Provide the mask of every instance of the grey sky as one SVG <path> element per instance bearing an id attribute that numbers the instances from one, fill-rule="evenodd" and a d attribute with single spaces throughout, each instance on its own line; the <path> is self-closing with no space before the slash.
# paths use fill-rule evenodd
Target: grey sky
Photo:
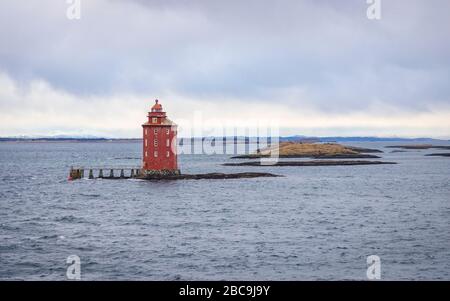
<path id="1" fill-rule="evenodd" d="M 175 117 L 188 119 L 189 108 L 211 106 L 209 114 L 219 114 L 232 103 L 239 104 L 245 112 L 274 102 L 286 110 L 301 113 L 303 109 L 316 114 L 318 118 L 337 118 L 323 134 L 339 134 L 340 119 L 358 114 L 384 118 L 385 114 L 410 114 L 406 119 L 424 117 L 430 124 L 394 124 L 391 135 L 435 134 L 439 136 L 450 136 L 449 122 L 441 124 L 450 111 L 450 2 L 445 0 L 382 0 L 382 20 L 370 21 L 366 16 L 366 0 L 330 1 L 306 1 L 294 0 L 272 1 L 130 1 L 82 0 L 81 20 L 66 19 L 66 0 L 15 1 L 3 0 L 0 5 L 0 107 L 3 120 L 20 120 L 31 105 L 40 131 L 64 130 L 62 124 L 44 122 L 56 114 L 63 114 L 56 109 L 63 103 L 80 103 L 79 115 L 83 115 L 83 110 L 106 110 L 108 101 L 124 98 L 123 109 L 133 117 L 155 97 L 163 98 L 169 107 L 182 100 L 193 105 L 185 108 L 176 104 L 172 107 Z M 389 130 L 377 131 L 364 124 L 354 123 L 355 131 L 348 133 L 389 134 Z M 2 124 L 0 135 L 28 133 L 14 124 Z M 100 127 L 84 123 L 83 132 L 105 133 Z M 291 120 L 286 125 L 301 134 L 303 126 Z M 124 136 L 138 136 L 140 131 L 122 128 Z M 41 98 L 43 109 L 33 103 Z M 130 99 L 137 104 L 131 113 Z M 53 102 L 47 93 L 56 93 Z M 283 109 L 277 116 L 283 118 Z"/>

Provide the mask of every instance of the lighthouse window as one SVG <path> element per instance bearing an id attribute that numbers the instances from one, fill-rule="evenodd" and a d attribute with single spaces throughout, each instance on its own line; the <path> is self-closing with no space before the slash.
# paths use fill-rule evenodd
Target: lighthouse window
<path id="1" fill-rule="evenodd" d="M 147 151 L 145 151 L 145 157 L 149 156 L 148 155 Z"/>
<path id="2" fill-rule="evenodd" d="M 166 134 L 169 135 L 170 131 L 169 129 L 166 129 Z"/>
<path id="3" fill-rule="evenodd" d="M 145 139 L 145 145 L 147 148 L 148 144 L 148 139 Z"/>
<path id="4" fill-rule="evenodd" d="M 170 156 L 170 152 L 168 150 L 166 153 L 166 157 L 169 157 Z"/>
<path id="5" fill-rule="evenodd" d="M 145 135 L 147 135 L 147 127 L 145 130 Z"/>
<path id="6" fill-rule="evenodd" d="M 158 140 L 156 139 L 154 139 L 154 146 L 157 147 L 158 145 Z"/>
<path id="7" fill-rule="evenodd" d="M 152 118 L 152 123 L 157 123 L 157 118 Z"/>
<path id="8" fill-rule="evenodd" d="M 154 157 L 158 157 L 158 152 L 156 151 L 154 151 Z"/>
<path id="9" fill-rule="evenodd" d="M 170 145 L 170 140 L 168 139 L 166 139 L 166 146 L 169 147 Z"/>
<path id="10" fill-rule="evenodd" d="M 158 133 L 158 129 L 154 129 L 154 134 L 157 134 Z"/>

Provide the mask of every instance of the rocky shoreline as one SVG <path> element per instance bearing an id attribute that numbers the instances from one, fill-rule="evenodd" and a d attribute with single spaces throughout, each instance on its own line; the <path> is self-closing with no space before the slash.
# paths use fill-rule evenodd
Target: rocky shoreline
<path id="1" fill-rule="evenodd" d="M 237 163 L 225 163 L 221 165 L 228 166 L 286 166 L 342 166 L 363 165 L 371 165 L 394 164 L 398 164 L 395 162 L 376 161 L 354 160 L 345 161 L 339 160 L 334 161 L 332 160 L 325 160 L 327 161 L 319 160 L 313 160 L 309 161 L 279 161 L 273 164 L 269 165 L 264 165 L 257 161 L 252 161 Z"/>
<path id="2" fill-rule="evenodd" d="M 383 151 L 376 149 L 365 148 L 359 147 L 349 146 L 347 146 L 345 147 L 356 152 L 361 153 L 383 153 Z"/>
<path id="3" fill-rule="evenodd" d="M 126 176 L 125 168 L 115 168 L 120 170 L 120 176 L 116 176 L 114 173 L 114 168 L 108 168 L 110 171 L 109 176 L 104 176 L 103 169 L 99 169 L 98 177 L 95 177 L 92 167 L 89 171 L 89 175 L 86 179 L 122 180 L 127 179 L 149 180 L 153 181 L 162 180 L 189 180 L 212 179 L 241 179 L 246 178 L 269 177 L 281 177 L 283 176 L 265 172 L 251 172 L 229 173 L 217 173 L 219 172 L 200 174 L 182 174 L 178 169 L 174 172 L 152 172 L 132 169 Z M 75 168 L 71 167 L 68 180 L 71 181 L 85 178 L 85 173 L 85 168 Z"/>
<path id="4" fill-rule="evenodd" d="M 433 156 L 446 157 L 450 157 L 450 153 L 433 153 L 431 154 L 427 154 L 424 156 Z"/>
<path id="5" fill-rule="evenodd" d="M 195 174 L 181 174 L 177 175 L 157 176 L 151 176 L 149 175 L 145 177 L 141 177 L 138 179 L 149 180 L 189 180 L 212 179 L 239 179 L 246 178 L 269 177 L 282 177 L 282 176 L 269 173 L 249 172 L 243 172 L 241 173 L 217 173 Z"/>

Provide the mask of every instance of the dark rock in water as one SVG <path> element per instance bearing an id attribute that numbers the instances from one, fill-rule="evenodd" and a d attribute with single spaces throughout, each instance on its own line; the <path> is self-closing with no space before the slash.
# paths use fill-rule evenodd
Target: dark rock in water
<path id="1" fill-rule="evenodd" d="M 226 163 L 222 165 L 226 166 L 338 166 L 361 165 L 367 165 L 390 164 L 398 164 L 395 162 L 371 161 L 355 160 L 347 161 L 343 161 L 314 160 L 310 161 L 279 161 L 274 164 L 270 165 L 261 165 L 261 163 L 256 161 L 249 162 L 235 163 Z"/>
<path id="2" fill-rule="evenodd" d="M 314 156 L 311 158 L 318 159 L 378 159 L 382 157 L 380 157 L 375 155 L 361 154 L 337 154 L 333 155 L 324 155 Z"/>
<path id="3" fill-rule="evenodd" d="M 220 173 L 195 174 L 181 174 L 177 175 L 159 176 L 151 176 L 149 175 L 145 177 L 141 177 L 140 179 L 151 180 L 187 180 L 192 179 L 196 180 L 203 179 L 236 179 L 245 178 L 268 177 L 279 177 L 281 176 L 269 173 L 247 172 L 241 173 L 234 173 L 230 174 Z"/>
<path id="4" fill-rule="evenodd" d="M 386 146 L 386 148 L 398 148 L 403 149 L 416 150 L 420 150 L 432 148 L 434 146 L 427 144 L 419 144 L 417 145 L 398 145 Z"/>
<path id="5" fill-rule="evenodd" d="M 435 156 L 446 157 L 450 157 L 450 153 L 433 153 L 431 154 L 427 154 L 424 156 Z"/>
<path id="6" fill-rule="evenodd" d="M 264 156 L 256 154 L 250 154 L 246 155 L 242 155 L 236 156 L 231 157 L 231 159 L 254 159 L 267 158 L 270 156 Z M 281 157 L 280 155 L 279 157 Z"/>
<path id="7" fill-rule="evenodd" d="M 383 153 L 383 151 L 376 149 L 365 148 L 359 147 L 349 146 L 345 146 L 348 148 L 354 151 L 361 153 Z"/>
<path id="8" fill-rule="evenodd" d="M 428 144 L 420 144 L 418 145 L 400 145 L 386 146 L 386 148 L 396 148 L 414 150 L 420 150 L 433 149 L 437 149 L 450 150 L 450 146 L 440 146 Z"/>

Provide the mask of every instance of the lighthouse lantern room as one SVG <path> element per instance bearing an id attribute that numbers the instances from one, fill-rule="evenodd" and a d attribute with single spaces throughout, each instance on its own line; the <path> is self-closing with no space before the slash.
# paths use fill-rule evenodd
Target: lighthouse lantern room
<path id="1" fill-rule="evenodd" d="M 142 125 L 143 129 L 143 173 L 148 176 L 169 175 L 176 175 L 180 174 L 177 163 L 177 153 L 176 149 L 177 143 L 177 125 L 167 118 L 162 106 L 156 98 L 155 103 L 148 114 L 148 121 Z"/>

